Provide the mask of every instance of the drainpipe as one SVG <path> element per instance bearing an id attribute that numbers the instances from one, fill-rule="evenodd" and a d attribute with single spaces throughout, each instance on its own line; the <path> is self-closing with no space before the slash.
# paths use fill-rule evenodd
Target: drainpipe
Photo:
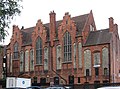
<path id="1" fill-rule="evenodd" d="M 110 44 L 108 44 L 108 48 L 109 52 L 108 56 L 109 56 L 109 84 L 111 81 L 111 77 L 110 79 L 111 75 L 111 65 L 110 64 L 111 64 L 110 51 Z"/>

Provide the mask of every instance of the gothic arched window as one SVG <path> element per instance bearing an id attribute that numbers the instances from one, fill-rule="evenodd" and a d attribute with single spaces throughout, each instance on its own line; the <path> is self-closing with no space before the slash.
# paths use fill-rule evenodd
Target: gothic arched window
<path id="1" fill-rule="evenodd" d="M 42 40 L 39 36 L 36 41 L 36 64 L 42 64 L 42 55 L 43 57 L 42 52 Z"/>
<path id="2" fill-rule="evenodd" d="M 19 54 L 18 49 L 18 43 L 17 41 L 14 45 L 14 59 L 17 59 L 18 57 L 18 52 Z"/>
<path id="3" fill-rule="evenodd" d="M 72 46 L 71 48 L 72 45 L 71 36 L 69 32 L 66 32 L 64 36 L 64 62 L 67 62 L 72 60 Z"/>

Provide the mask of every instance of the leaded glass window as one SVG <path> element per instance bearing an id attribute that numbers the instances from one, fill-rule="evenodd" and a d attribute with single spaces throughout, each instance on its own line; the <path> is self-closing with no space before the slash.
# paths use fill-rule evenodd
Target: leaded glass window
<path id="1" fill-rule="evenodd" d="M 28 72 L 29 70 L 29 51 L 27 49 L 25 52 L 25 71 Z"/>
<path id="2" fill-rule="evenodd" d="M 72 46 L 71 48 L 72 45 L 71 36 L 69 32 L 66 32 L 64 36 L 64 62 L 67 62 L 72 60 Z"/>
<path id="3" fill-rule="evenodd" d="M 22 50 L 20 53 L 20 72 L 23 72 L 24 64 L 24 52 Z"/>
<path id="4" fill-rule="evenodd" d="M 49 54 L 48 50 L 49 52 L 48 47 L 45 47 L 44 50 L 44 70 L 48 70 L 48 54 L 49 56 L 48 52 Z"/>
<path id="5" fill-rule="evenodd" d="M 34 69 L 34 50 L 32 48 L 30 51 L 30 71 L 33 71 Z"/>
<path id="6" fill-rule="evenodd" d="M 79 58 L 79 67 L 82 68 L 82 44 L 80 42 L 78 45 Z"/>
<path id="7" fill-rule="evenodd" d="M 108 75 L 109 73 L 108 74 L 109 68 L 109 54 L 108 56 L 109 52 L 108 54 L 108 48 L 106 47 L 105 46 L 102 50 L 102 63 L 103 75 L 106 74 L 104 70 L 106 68 L 108 69 L 106 70 Z"/>
<path id="8" fill-rule="evenodd" d="M 56 48 L 56 56 L 57 54 L 56 59 L 57 65 L 57 69 L 61 69 L 62 64 L 61 55 L 61 45 L 58 45 Z"/>
<path id="9" fill-rule="evenodd" d="M 36 43 L 36 64 L 42 64 L 42 39 L 39 37 L 38 36 Z"/>
<path id="10" fill-rule="evenodd" d="M 99 65 L 100 63 L 100 52 L 97 52 L 93 54 L 94 60 L 94 65 Z"/>
<path id="11" fill-rule="evenodd" d="M 85 50 L 84 53 L 84 75 L 86 76 L 87 75 L 87 71 L 85 70 L 89 70 L 89 75 L 91 75 L 91 51 L 89 50 Z"/>
<path id="12" fill-rule="evenodd" d="M 19 54 L 18 49 L 18 43 L 17 41 L 14 45 L 14 59 L 17 59 L 18 57 L 18 52 Z"/>

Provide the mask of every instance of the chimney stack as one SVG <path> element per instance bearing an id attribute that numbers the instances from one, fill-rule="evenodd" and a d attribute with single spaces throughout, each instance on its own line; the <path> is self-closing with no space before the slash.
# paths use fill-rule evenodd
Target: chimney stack
<path id="1" fill-rule="evenodd" d="M 56 13 L 53 11 L 51 11 L 49 15 L 50 15 L 50 26 L 49 24 L 50 30 L 50 38 L 51 40 L 55 39 L 56 33 Z"/>
<path id="2" fill-rule="evenodd" d="M 109 19 L 109 31 L 112 32 L 113 32 L 114 26 L 114 20 L 111 16 Z"/>

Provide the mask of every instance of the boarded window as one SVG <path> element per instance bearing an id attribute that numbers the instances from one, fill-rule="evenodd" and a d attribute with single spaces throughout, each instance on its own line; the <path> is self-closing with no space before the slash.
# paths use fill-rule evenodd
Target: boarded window
<path id="1" fill-rule="evenodd" d="M 74 68 L 76 68 L 76 51 L 77 47 L 76 43 L 74 43 Z"/>
<path id="2" fill-rule="evenodd" d="M 84 74 L 86 77 L 86 69 L 89 69 L 89 75 L 91 75 L 91 51 L 89 50 L 85 50 L 84 53 Z"/>
<path id="3" fill-rule="evenodd" d="M 22 50 L 20 53 L 20 72 L 23 72 L 24 66 L 24 52 Z"/>
<path id="4" fill-rule="evenodd" d="M 48 70 L 48 60 L 49 56 L 48 58 L 49 53 L 48 55 L 49 52 L 48 47 L 45 47 L 44 50 L 44 70 Z"/>
<path id="5" fill-rule="evenodd" d="M 93 54 L 94 60 L 94 65 L 99 65 L 100 63 L 100 52 L 97 52 Z"/>
<path id="6" fill-rule="evenodd" d="M 57 65 L 57 69 L 61 69 L 61 64 L 62 66 L 61 62 L 62 64 L 61 53 L 61 45 L 58 45 L 56 48 L 56 59 Z"/>
<path id="7" fill-rule="evenodd" d="M 29 51 L 27 49 L 25 52 L 25 72 L 28 72 L 29 70 Z"/>
<path id="8" fill-rule="evenodd" d="M 34 50 L 32 48 L 30 51 L 30 71 L 34 71 Z"/>
<path id="9" fill-rule="evenodd" d="M 78 46 L 79 58 L 79 67 L 82 68 L 82 44 L 80 42 Z"/>
<path id="10" fill-rule="evenodd" d="M 109 73 L 108 74 L 109 70 L 109 59 L 108 52 L 108 48 L 104 47 L 102 50 L 102 65 L 103 75 L 106 74 L 106 73 L 103 72 L 105 72 L 104 69 L 107 68 L 107 73 L 108 75 Z"/>

